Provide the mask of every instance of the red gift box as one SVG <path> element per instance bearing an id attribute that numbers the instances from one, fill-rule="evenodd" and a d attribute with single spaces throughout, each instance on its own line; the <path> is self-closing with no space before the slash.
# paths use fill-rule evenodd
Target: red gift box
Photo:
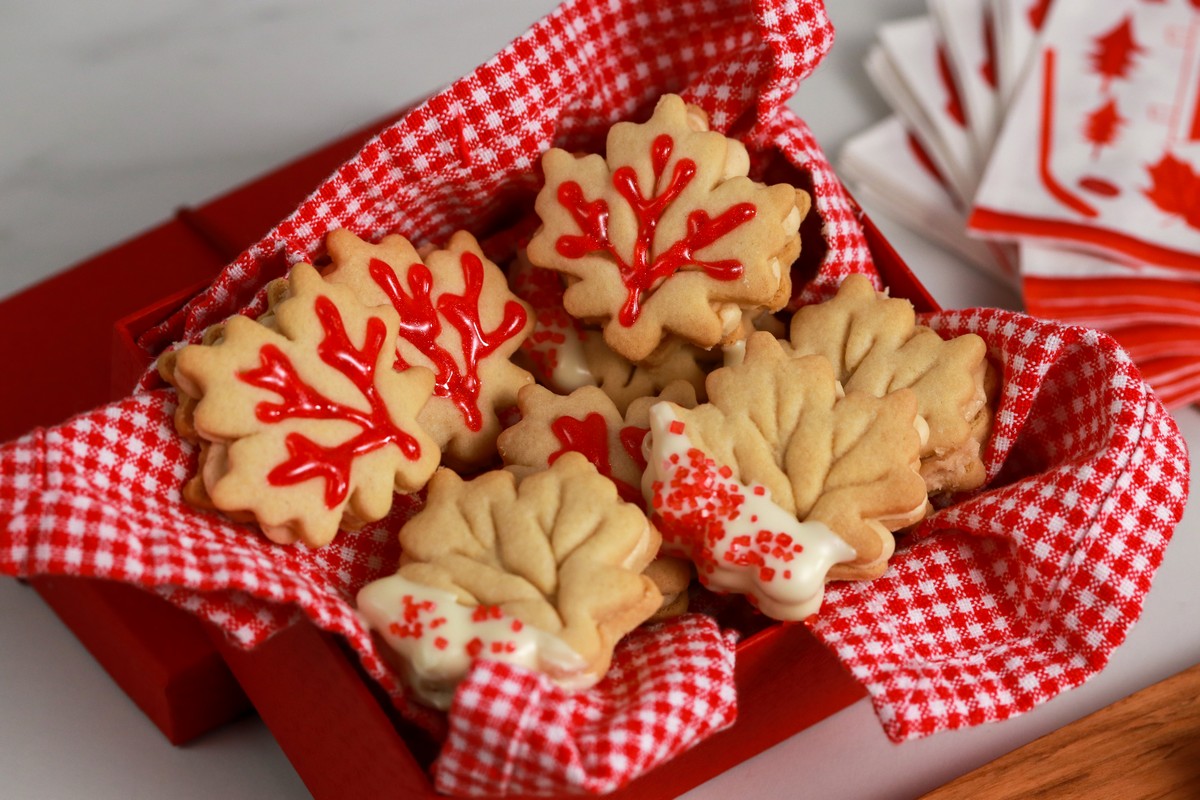
<path id="1" fill-rule="evenodd" d="M 24 345 L 0 350 L 0 371 L 23 376 L 26 392 L 0 394 L 0 441 L 11 439 L 35 426 L 47 425 L 129 393 L 146 366 L 145 356 L 135 345 L 136 336 L 193 297 L 226 264 L 288 212 L 335 167 L 356 152 L 389 118 L 346 136 L 199 207 L 182 209 L 170 220 L 0 302 L 0 337 Z M 101 580 L 39 576 L 27 580 L 123 689 L 173 744 L 182 744 L 251 710 L 252 706 L 213 645 L 201 621 L 141 589 Z M 47 307 L 70 308 L 69 315 L 46 315 Z M 170 269 L 163 269 L 162 252 L 171 252 Z M 68 360 L 74 367 L 69 372 L 60 366 Z M 64 336 L 63 320 L 72 324 Z"/>

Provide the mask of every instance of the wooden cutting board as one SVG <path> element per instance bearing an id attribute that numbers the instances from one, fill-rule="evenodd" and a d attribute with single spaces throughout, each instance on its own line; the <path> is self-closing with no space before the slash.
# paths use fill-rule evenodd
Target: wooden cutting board
<path id="1" fill-rule="evenodd" d="M 1151 686 L 1030 743 L 924 796 L 924 800 L 1018 800 L 1085 798 L 1089 800 L 1145 800 L 1151 798 L 1200 799 L 1200 664 Z"/>

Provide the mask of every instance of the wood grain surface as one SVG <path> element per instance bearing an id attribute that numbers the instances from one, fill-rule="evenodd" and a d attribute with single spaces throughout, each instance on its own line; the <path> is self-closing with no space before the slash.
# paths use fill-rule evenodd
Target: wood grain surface
<path id="1" fill-rule="evenodd" d="M 983 800 L 1085 798 L 1092 800 L 1144 800 L 1152 798 L 1200 799 L 1200 663 L 1030 743 L 924 796 L 924 800 Z"/>

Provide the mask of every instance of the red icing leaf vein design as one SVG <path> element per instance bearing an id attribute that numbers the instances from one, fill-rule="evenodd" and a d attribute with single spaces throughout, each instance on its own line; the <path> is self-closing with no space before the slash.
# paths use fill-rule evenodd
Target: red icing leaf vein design
<path id="1" fill-rule="evenodd" d="M 1090 53 L 1092 71 L 1103 79 L 1106 91 L 1111 80 L 1128 78 L 1135 54 L 1145 52 L 1145 48 L 1136 43 L 1133 33 L 1133 16 L 1126 16 L 1115 28 L 1094 39 L 1095 50 Z"/>
<path id="2" fill-rule="evenodd" d="M 304 382 L 285 353 L 273 344 L 264 345 L 259 352 L 259 368 L 238 373 L 238 378 L 249 385 L 275 393 L 281 399 L 277 402 L 261 401 L 255 408 L 256 417 L 266 424 L 277 424 L 292 418 L 346 421 L 358 426 L 360 433 L 336 446 L 323 446 L 298 432 L 291 432 L 284 439 L 290 458 L 271 470 L 266 478 L 274 486 L 289 486 L 317 477 L 325 482 L 324 500 L 328 508 L 334 508 L 347 498 L 351 469 L 355 458 L 393 444 L 411 461 L 420 458 L 420 445 L 414 437 L 394 424 L 375 384 L 375 367 L 387 337 L 386 325 L 377 317 L 368 318 L 365 345 L 360 349 L 351 344 L 339 312 L 333 301 L 323 296 L 317 298 L 314 309 L 325 334 L 317 350 L 321 360 L 350 380 L 368 402 L 369 411 L 353 408 L 331 400 Z"/>
<path id="3" fill-rule="evenodd" d="M 657 225 L 662 216 L 695 177 L 698 165 L 690 157 L 676 160 L 669 182 L 656 194 L 644 195 L 633 167 L 621 166 L 612 175 L 613 186 L 634 212 L 639 227 L 629 259 L 618 252 L 609 235 L 609 206 L 603 199 L 588 202 L 578 181 L 568 180 L 559 185 L 557 200 L 571 215 L 582 233 L 561 235 L 555 242 L 556 251 L 565 258 L 577 259 L 596 251 L 607 252 L 614 259 L 628 295 L 618 315 L 619 322 L 626 327 L 634 326 L 640 314 L 643 297 L 654 290 L 661 282 L 688 265 L 695 265 L 715 280 L 732 281 L 743 275 L 743 264 L 735 259 L 704 261 L 695 256 L 695 252 L 712 244 L 755 216 L 756 205 L 746 202 L 735 204 L 713 219 L 701 208 L 687 215 L 687 235 L 656 256 L 652 256 Z M 674 139 L 667 133 L 654 138 L 650 153 L 655 187 L 660 186 L 674 147 Z"/>
<path id="4" fill-rule="evenodd" d="M 552 431 L 563 447 L 549 455 L 547 463 L 552 464 L 565 453 L 574 451 L 583 454 L 599 473 L 613 481 L 622 500 L 641 505 L 642 497 L 640 489 L 613 475 L 609 451 L 608 426 L 603 414 L 592 412 L 581 420 L 568 416 L 557 417 L 551 425 Z M 640 444 L 648 429 L 628 427 L 622 429 L 619 434 L 623 446 L 641 467 L 645 469 L 645 460 L 641 457 Z M 630 450 L 634 435 L 637 441 L 637 457 Z"/>
<path id="5" fill-rule="evenodd" d="M 448 293 L 440 294 L 435 304 L 431 297 L 433 277 L 429 268 L 421 263 L 410 264 L 406 277 L 409 293 L 400 285 L 396 272 L 384 261 L 372 258 L 369 265 L 369 274 L 399 313 L 401 319 L 398 336 L 411 344 L 433 364 L 435 372 L 434 395 L 449 399 L 455 404 L 469 429 L 477 433 L 482 427 L 482 415 L 479 405 L 480 388 L 479 363 L 523 330 L 527 320 L 526 312 L 519 302 L 510 300 L 505 304 L 502 320 L 492 331 L 486 331 L 481 320 L 480 303 L 484 279 L 484 267 L 479 257 L 470 252 L 463 252 L 460 257 L 465 287 L 462 295 Z M 443 320 L 458 332 L 461 343 L 462 364 L 438 343 Z M 401 372 L 410 366 L 397 350 L 394 369 Z"/>

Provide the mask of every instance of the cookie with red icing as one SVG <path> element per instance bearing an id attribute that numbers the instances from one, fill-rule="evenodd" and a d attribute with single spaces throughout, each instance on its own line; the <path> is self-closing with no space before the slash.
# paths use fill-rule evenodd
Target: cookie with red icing
<path id="1" fill-rule="evenodd" d="M 359 611 L 396 656 L 417 695 L 440 708 L 448 707 L 455 687 L 476 659 L 501 660 L 539 670 L 572 691 L 591 687 L 607 672 L 616 642 L 662 607 L 662 596 L 651 580 L 641 574 L 657 554 L 660 537 L 638 506 L 620 501 L 614 486 L 581 453 L 570 452 L 545 469 L 520 478 L 508 471 L 496 470 L 467 481 L 445 468 L 430 481 L 427 505 L 399 531 L 404 556 L 397 574 L 370 583 L 356 596 Z"/>
<path id="2" fill-rule="evenodd" d="M 301 263 L 292 268 L 285 291 L 273 293 L 267 324 L 239 315 L 208 331 L 202 344 L 188 345 L 165 358 L 160 369 L 181 394 L 185 432 L 200 443 L 199 471 L 184 488 L 185 498 L 240 520 L 253 519 L 275 542 L 320 546 L 331 541 L 340 529 L 353 529 L 382 518 L 390 509 L 394 493 L 418 491 L 438 467 L 440 449 L 415 419 L 433 391 L 433 374 L 424 368 L 395 372 L 392 343 L 401 323 L 391 306 L 369 306 L 346 287 L 327 283 L 311 265 Z"/>
<path id="3" fill-rule="evenodd" d="M 434 371 L 434 396 L 420 414 L 420 423 L 444 449 L 445 464 L 467 471 L 487 463 L 495 457 L 495 440 L 502 428 L 497 411 L 514 406 L 518 390 L 533 381 L 532 375 L 511 360 L 533 327 L 532 309 L 510 291 L 504 273 L 484 255 L 474 237 L 463 230 L 453 235 L 443 248 L 428 248 L 419 253 L 405 237 L 388 235 L 376 244 L 365 241 L 346 230 L 335 230 L 326 237 L 331 264 L 324 274 L 328 281 L 351 288 L 367 305 L 387 305 L 398 311 L 400 322 L 394 341 L 394 369 L 401 371 L 415 365 Z"/>
<path id="4" fill-rule="evenodd" d="M 585 325 L 567 312 L 563 304 L 564 284 L 560 273 L 530 264 L 525 247 L 520 247 L 505 272 L 512 291 L 531 306 L 534 321 L 532 330 L 521 345 L 520 361 L 528 367 L 538 382 L 560 393 L 566 394 L 584 386 L 596 386 L 596 380 L 584 351 L 584 342 L 590 333 Z"/>
<path id="5" fill-rule="evenodd" d="M 657 402 L 670 401 L 688 409 L 696 405 L 695 391 L 688 382 L 678 381 L 668 385 L 659 393 L 634 399 L 627 409 L 621 409 L 598 387 L 583 387 L 563 397 L 537 385 L 524 388 L 517 399 L 522 419 L 499 435 L 498 447 L 507 470 L 519 476 L 527 476 L 548 468 L 569 451 L 583 454 L 599 473 L 612 481 L 622 499 L 644 507 L 641 485 L 645 462 L 642 445 L 649 428 L 650 410 Z M 687 607 L 687 589 L 693 571 L 687 562 L 665 556 L 654 561 L 646 573 L 663 595 L 663 605 L 654 618 L 663 618 L 683 613 Z"/>
<path id="6" fill-rule="evenodd" d="M 650 406 L 666 399 L 688 409 L 696 405 L 695 392 L 688 383 L 680 381 L 668 386 L 659 394 L 638 399 L 623 413 L 599 387 L 583 387 L 567 395 L 558 395 L 536 384 L 523 389 L 517 398 L 522 420 L 502 432 L 497 443 L 500 455 L 507 468 L 521 476 L 550 467 L 563 454 L 573 451 L 583 453 L 600 473 L 613 481 L 621 497 L 627 502 L 643 503 L 641 484 L 645 463 L 642 451 L 642 442 L 648 430 Z"/>
<path id="7" fill-rule="evenodd" d="M 645 360 L 672 334 L 705 349 L 746 335 L 741 321 L 746 311 L 778 310 L 790 299 L 790 266 L 800 252 L 799 224 L 807 208 L 807 195 L 786 184 L 767 186 L 750 179 L 747 149 L 737 141 L 710 130 L 705 113 L 674 95 L 665 95 L 647 123 L 618 122 L 608 133 L 605 155 L 580 156 L 553 148 L 541 159 L 546 182 L 534 205 L 543 224 L 529 242 L 528 257 L 533 264 L 563 273 L 569 282 L 564 297 L 565 309 L 576 318 L 601 324 L 607 345 L 633 362 Z"/>

